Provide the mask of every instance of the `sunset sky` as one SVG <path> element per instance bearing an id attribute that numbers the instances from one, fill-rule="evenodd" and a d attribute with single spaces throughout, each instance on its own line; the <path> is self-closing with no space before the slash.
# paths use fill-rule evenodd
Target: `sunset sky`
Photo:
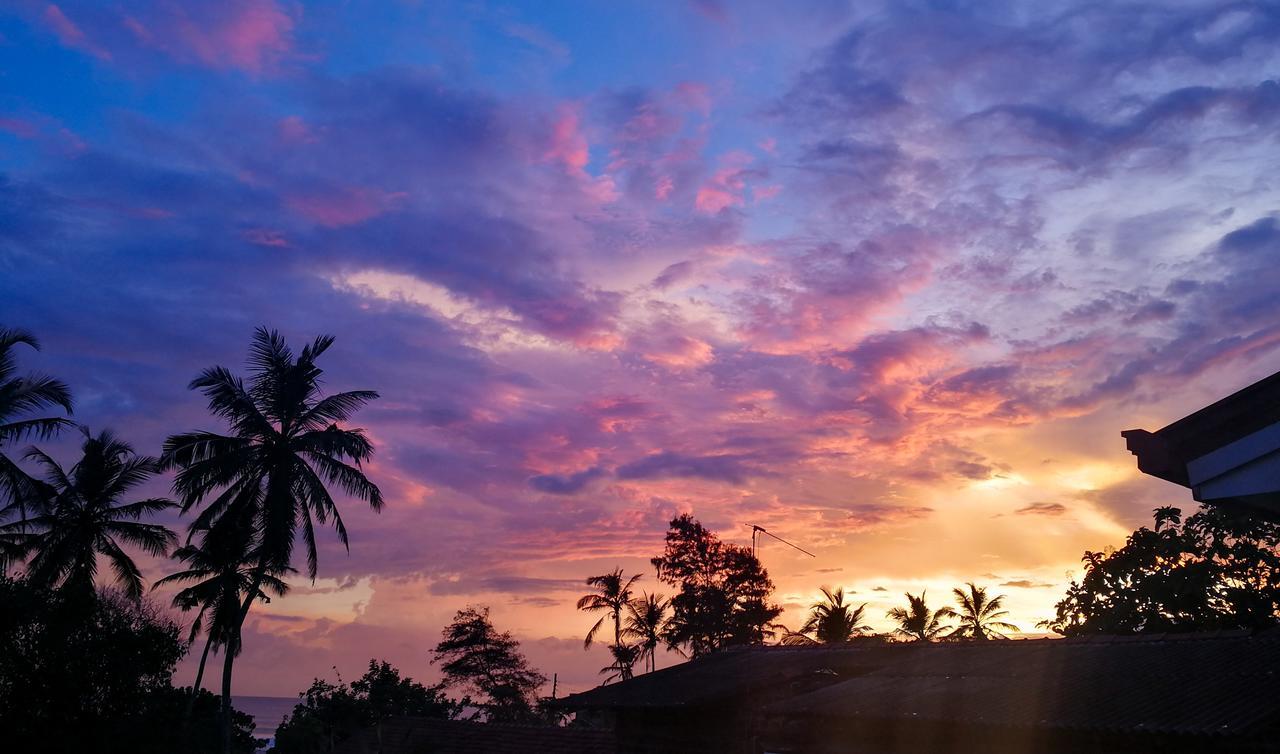
<path id="1" fill-rule="evenodd" d="M 760 553 L 793 629 L 821 585 L 844 586 L 883 628 L 885 610 L 925 588 L 935 607 L 970 579 L 1007 595 L 1014 622 L 1029 631 L 1050 615 L 1085 550 L 1117 545 L 1160 504 L 1191 505 L 1186 490 L 1140 476 L 1118 432 L 1160 426 L 1280 368 L 1280 7 L 1250 2 L 623 2 L 16 2 L 0 13 L 0 323 L 34 330 L 45 350 L 20 353 L 22 367 L 57 374 L 75 391 L 78 421 L 113 429 L 154 455 L 169 432 L 221 428 L 186 384 L 205 366 L 241 367 L 255 325 L 277 327 L 294 343 L 332 332 L 326 388 L 379 390 L 383 397 L 356 417 L 378 446 L 369 474 L 389 499 L 381 516 L 348 504 L 351 555 L 327 532 L 317 581 L 250 614 L 236 693 L 291 696 L 316 676 L 356 678 L 370 657 L 385 658 L 417 678 L 435 678 L 428 651 L 458 607 L 484 603 L 563 693 L 597 684 L 607 653 L 580 647 L 593 618 L 572 609 L 584 577 L 617 567 L 646 573 L 640 588 L 667 592 L 648 567 L 674 514 L 691 512 L 727 540 L 745 545 L 756 523 L 814 552 L 814 559 L 767 540 Z M 148 581 L 173 566 L 145 559 Z M 71 463 L 70 440 L 54 446 Z"/>

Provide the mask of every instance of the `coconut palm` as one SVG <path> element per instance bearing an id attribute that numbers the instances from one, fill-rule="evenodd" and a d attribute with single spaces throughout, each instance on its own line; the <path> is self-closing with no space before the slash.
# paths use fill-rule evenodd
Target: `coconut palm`
<path id="1" fill-rule="evenodd" d="M 848 642 L 868 631 L 869 627 L 864 623 L 866 603 L 856 608 L 845 603 L 845 595 L 841 587 L 833 591 L 826 587 L 820 587 L 824 599 L 813 604 L 810 609 L 810 615 L 798 632 L 788 634 L 782 639 L 782 644 L 803 644 L 812 643 L 831 644 Z"/>
<path id="2" fill-rule="evenodd" d="M 908 608 L 896 607 L 887 612 L 887 616 L 899 625 L 894 629 L 894 634 L 920 641 L 933 641 L 940 637 L 946 629 L 943 620 L 956 616 L 955 611 L 949 607 L 944 607 L 932 612 L 926 604 L 926 596 L 923 591 L 919 597 L 907 593 Z"/>
<path id="3" fill-rule="evenodd" d="M 27 567 L 28 577 L 35 583 L 62 588 L 74 593 L 87 594 L 94 590 L 99 555 L 104 556 L 114 572 L 116 582 L 130 599 L 138 600 L 142 595 L 141 571 L 120 544 L 134 546 L 153 556 L 164 556 L 178 540 L 172 531 L 162 525 L 142 522 L 142 518 L 175 507 L 175 503 L 165 498 L 149 498 L 128 503 L 120 501 L 131 489 L 143 483 L 157 471 L 157 459 L 136 455 L 131 447 L 106 430 L 94 437 L 86 431 L 80 460 L 67 471 L 40 449 L 31 448 L 25 456 L 44 470 L 40 500 L 32 516 L 0 527 L 16 535 L 25 554 L 31 554 Z"/>
<path id="4" fill-rule="evenodd" d="M 209 651 L 229 645 L 242 600 L 258 579 L 257 571 L 260 555 L 252 539 L 252 532 L 249 527 L 225 519 L 213 528 L 204 531 L 198 544 L 188 544 L 173 552 L 172 557 L 186 564 L 187 568 L 156 581 L 152 590 L 168 584 L 189 584 L 173 595 L 172 606 L 183 611 L 198 610 L 189 631 L 188 642 L 193 644 L 203 629 L 207 636 L 193 687 L 193 699 L 201 687 Z M 263 575 L 258 585 L 257 600 L 270 603 L 270 594 L 281 596 L 288 592 L 289 585 L 271 572 Z"/>
<path id="5" fill-rule="evenodd" d="M 595 588 L 595 592 L 581 597 L 577 603 L 577 609 L 590 612 L 606 612 L 587 633 L 584 642 L 584 649 L 590 647 L 594 640 L 596 634 L 608 618 L 612 618 L 615 630 L 614 645 L 622 645 L 622 625 L 623 613 L 632 599 L 631 586 L 642 577 L 639 573 L 624 580 L 624 572 L 619 568 L 615 568 L 611 573 L 590 577 L 585 580 L 586 585 Z"/>
<path id="6" fill-rule="evenodd" d="M 374 511 L 382 510 L 383 495 L 360 468 L 373 455 L 373 447 L 363 431 L 338 426 L 378 394 L 363 390 L 322 395 L 319 384 L 323 372 L 315 362 L 335 341 L 331 336 L 320 336 L 295 356 L 278 332 L 259 328 L 253 337 L 247 362 L 250 375 L 247 383 L 222 366 L 207 369 L 189 385 L 207 396 L 210 413 L 230 424 L 229 435 L 197 430 L 167 438 L 163 458 L 166 467 L 178 469 L 173 485 L 185 513 L 203 504 L 192 525 L 193 532 L 210 528 L 225 515 L 244 516 L 252 522 L 259 556 L 254 583 L 246 590 L 224 654 L 222 681 L 223 750 L 230 754 L 230 708 L 232 671 L 244 620 L 266 576 L 290 569 L 295 541 L 300 537 L 306 550 L 308 576 L 317 575 L 316 525 L 332 524 L 342 544 L 349 547 L 346 529 L 328 486 L 335 486 L 351 497 L 366 501 Z"/>
<path id="7" fill-rule="evenodd" d="M 994 638 L 1007 638 L 1004 632 L 1020 630 L 1017 626 L 1004 620 L 1009 614 L 1003 607 L 1004 595 L 989 597 L 985 588 L 976 587 L 974 583 L 969 582 L 967 591 L 959 588 L 953 590 L 959 609 L 954 612 L 960 623 L 952 632 L 950 636 L 982 640 Z"/>
<path id="8" fill-rule="evenodd" d="M 667 615 L 671 602 L 660 594 L 644 593 L 642 597 L 632 600 L 627 607 L 628 616 L 623 632 L 624 636 L 634 639 L 639 652 L 637 659 L 645 662 L 646 672 L 656 671 L 656 649 L 664 639 Z"/>
<path id="9" fill-rule="evenodd" d="M 22 329 L 0 328 L 0 449 L 10 443 L 30 438 L 47 439 L 73 424 L 69 418 L 31 416 L 32 413 L 60 407 L 69 415 L 72 411 L 72 400 L 67 386 L 59 380 L 41 374 L 16 375 L 15 347 L 22 344 L 38 351 L 40 345 L 34 335 Z M 32 481 L 11 459 L 0 452 L 0 521 L 8 514 L 25 515 L 27 505 L 37 489 Z M 17 531 L 12 531 L 0 543 L 0 566 L 6 565 L 10 557 L 21 554 L 14 541 Z"/>
<path id="10" fill-rule="evenodd" d="M 638 661 L 641 650 L 638 645 L 626 645 L 619 643 L 609 645 L 609 650 L 613 660 L 612 664 L 601 669 L 600 674 L 607 674 L 604 683 L 615 680 L 626 681 L 634 677 L 634 664 Z"/>

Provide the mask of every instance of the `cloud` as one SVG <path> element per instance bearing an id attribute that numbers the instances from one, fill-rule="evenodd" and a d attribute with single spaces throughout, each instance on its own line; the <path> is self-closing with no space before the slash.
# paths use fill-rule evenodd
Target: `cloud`
<path id="1" fill-rule="evenodd" d="M 1033 502 L 1017 509 L 1013 512 L 1018 515 L 1028 515 L 1058 517 L 1063 515 L 1068 512 L 1068 508 L 1064 505 L 1060 503 L 1040 502 Z"/>

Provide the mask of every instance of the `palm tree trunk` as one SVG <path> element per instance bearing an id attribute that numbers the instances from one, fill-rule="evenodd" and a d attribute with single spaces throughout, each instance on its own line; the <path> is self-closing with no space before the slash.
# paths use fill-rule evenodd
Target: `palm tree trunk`
<path id="1" fill-rule="evenodd" d="M 210 632 L 199 663 L 197 675 L 189 698 L 184 712 L 183 721 L 183 728 L 187 727 L 192 714 L 195 701 L 200 692 L 207 659 L 211 648 L 213 639 L 212 632 Z"/>
<path id="2" fill-rule="evenodd" d="M 240 609 L 233 633 L 224 649 L 225 653 L 222 686 L 221 722 L 223 745 L 223 754 L 232 754 L 231 686 L 232 673 L 234 658 L 240 648 L 242 627 L 252 604 L 254 596 L 258 594 L 265 571 L 265 563 L 260 562 L 253 582 Z"/>

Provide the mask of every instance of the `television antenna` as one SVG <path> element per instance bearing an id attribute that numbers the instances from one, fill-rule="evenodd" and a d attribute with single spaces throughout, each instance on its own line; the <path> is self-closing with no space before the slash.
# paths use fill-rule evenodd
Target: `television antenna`
<path id="1" fill-rule="evenodd" d="M 752 555 L 755 556 L 757 551 L 759 539 L 759 534 L 764 534 L 775 539 L 808 556 L 816 558 L 816 555 L 768 531 L 764 528 L 758 525 L 752 524 Z"/>

